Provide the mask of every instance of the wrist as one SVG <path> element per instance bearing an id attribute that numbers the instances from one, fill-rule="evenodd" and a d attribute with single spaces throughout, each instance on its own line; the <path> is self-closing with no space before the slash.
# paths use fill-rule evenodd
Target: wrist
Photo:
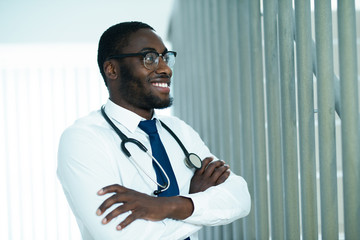
<path id="1" fill-rule="evenodd" d="M 169 205 L 170 209 L 168 218 L 170 218 L 178 220 L 183 220 L 191 216 L 194 210 L 194 206 L 192 200 L 189 198 L 181 196 L 174 196 L 176 197 L 171 197 L 171 200 Z"/>

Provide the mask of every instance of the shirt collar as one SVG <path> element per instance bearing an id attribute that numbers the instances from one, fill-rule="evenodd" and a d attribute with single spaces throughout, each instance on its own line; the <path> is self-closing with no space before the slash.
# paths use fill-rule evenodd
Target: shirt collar
<path id="1" fill-rule="evenodd" d="M 124 126 L 126 128 L 131 132 L 134 133 L 140 121 L 145 120 L 147 119 L 145 119 L 135 113 L 120 106 L 116 104 L 109 99 L 108 99 L 105 105 L 105 111 L 108 116 L 113 120 Z M 154 113 L 152 119 L 156 119 L 158 127 L 160 125 L 157 116 L 155 112 Z"/>

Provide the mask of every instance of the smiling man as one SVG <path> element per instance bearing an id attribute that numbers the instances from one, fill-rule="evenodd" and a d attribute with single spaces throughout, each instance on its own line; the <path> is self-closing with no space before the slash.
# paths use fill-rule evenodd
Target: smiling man
<path id="1" fill-rule="evenodd" d="M 198 239 L 197 231 L 204 225 L 212 226 L 226 224 L 246 215 L 250 212 L 250 198 L 246 183 L 243 178 L 232 173 L 223 160 L 216 160 L 199 136 L 191 127 L 176 117 L 155 115 L 154 109 L 168 108 L 172 103 L 170 88 L 173 67 L 175 63 L 176 52 L 168 50 L 161 39 L 149 25 L 139 22 L 124 22 L 111 27 L 103 33 L 99 42 L 98 57 L 99 68 L 109 92 L 109 99 L 103 107 L 78 120 L 63 133 L 60 142 L 58 156 L 58 176 L 81 231 L 83 239 Z"/>

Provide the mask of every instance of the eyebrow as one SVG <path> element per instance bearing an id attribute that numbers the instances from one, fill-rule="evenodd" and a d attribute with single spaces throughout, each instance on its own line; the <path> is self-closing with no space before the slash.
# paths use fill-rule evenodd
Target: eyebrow
<path id="1" fill-rule="evenodd" d="M 156 49 L 148 47 L 141 49 L 140 52 L 150 51 L 154 51 L 157 52 Z M 168 50 L 166 47 L 165 50 L 160 54 L 163 54 L 167 52 L 168 52 Z"/>

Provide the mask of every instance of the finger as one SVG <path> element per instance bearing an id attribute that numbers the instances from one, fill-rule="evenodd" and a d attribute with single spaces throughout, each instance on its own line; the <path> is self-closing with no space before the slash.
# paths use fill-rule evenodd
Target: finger
<path id="1" fill-rule="evenodd" d="M 114 204 L 117 203 L 122 203 L 121 197 L 119 193 L 117 194 L 115 194 L 105 200 L 99 207 L 96 212 L 97 215 L 101 215 L 103 213 Z"/>
<path id="2" fill-rule="evenodd" d="M 118 184 L 112 184 L 114 185 L 110 185 L 103 188 L 98 191 L 98 195 L 102 195 L 113 192 L 120 192 L 124 190 L 126 190 L 126 188 Z"/>
<path id="3" fill-rule="evenodd" d="M 230 175 L 230 171 L 228 170 L 226 171 L 217 179 L 216 184 L 217 185 L 218 185 L 225 182 L 229 176 Z"/>
<path id="4" fill-rule="evenodd" d="M 202 167 L 198 170 L 196 170 L 195 174 L 201 175 L 202 174 L 203 174 L 209 163 L 213 161 L 213 157 L 209 157 L 205 158 L 202 162 Z"/>
<path id="5" fill-rule="evenodd" d="M 130 204 L 124 204 L 120 206 L 115 209 L 108 214 L 106 216 L 102 221 L 103 224 L 105 224 L 109 222 L 114 218 L 120 215 L 121 214 L 122 214 L 131 210 L 131 208 Z"/>
<path id="6" fill-rule="evenodd" d="M 117 230 L 121 230 L 128 226 L 130 224 L 138 218 L 134 212 L 130 212 L 132 213 L 122 222 L 116 227 Z"/>
<path id="7" fill-rule="evenodd" d="M 214 172 L 216 168 L 222 167 L 225 163 L 223 160 L 216 160 L 218 161 L 214 161 L 209 164 L 205 170 L 204 175 L 207 177 L 211 177 Z"/>
<path id="8" fill-rule="evenodd" d="M 229 169 L 229 166 L 228 165 L 224 165 L 219 167 L 218 167 L 214 169 L 213 174 L 212 173 L 211 177 L 213 180 L 213 182 L 216 182 L 221 175 Z"/>

